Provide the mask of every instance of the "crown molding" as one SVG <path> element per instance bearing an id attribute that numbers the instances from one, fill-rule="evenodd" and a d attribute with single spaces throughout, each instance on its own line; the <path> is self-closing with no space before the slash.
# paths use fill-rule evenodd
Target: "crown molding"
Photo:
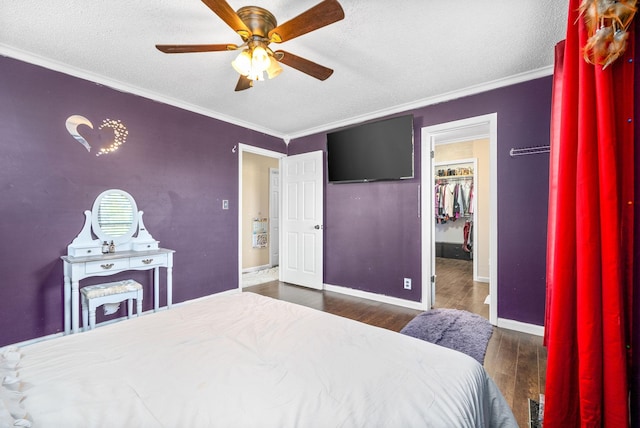
<path id="1" fill-rule="evenodd" d="M 37 55 L 2 44 L 0 44 L 0 55 L 12 58 L 85 80 L 101 85 L 106 86 L 118 91 L 128 93 L 196 113 L 231 124 L 279 138 L 284 138 L 284 135 L 272 129 L 261 127 L 249 122 L 244 121 L 179 100 L 151 91 L 113 79 L 106 76 L 94 73 Z"/>
<path id="2" fill-rule="evenodd" d="M 290 140 L 320 133 L 380 118 L 399 113 L 410 111 L 445 102 L 481 93 L 548 76 L 553 75 L 553 66 L 548 66 L 542 68 L 483 83 L 458 90 L 398 105 L 361 115 L 311 128 L 292 134 L 285 136 Z"/>
<path id="3" fill-rule="evenodd" d="M 391 107 L 306 129 L 290 134 L 282 133 L 270 128 L 262 127 L 250 122 L 244 121 L 173 98 L 85 70 L 6 45 L 0 43 L 0 55 L 9 57 L 79 78 L 123 92 L 139 96 L 241 127 L 282 139 L 288 145 L 291 140 L 333 130 L 399 113 L 409 111 L 452 100 L 548 76 L 553 74 L 553 66 L 549 66 L 480 84 L 435 96 L 397 105 Z"/>

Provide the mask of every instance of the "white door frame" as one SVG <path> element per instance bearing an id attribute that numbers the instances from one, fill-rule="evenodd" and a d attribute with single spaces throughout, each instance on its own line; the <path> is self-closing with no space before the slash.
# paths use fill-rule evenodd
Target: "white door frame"
<path id="1" fill-rule="evenodd" d="M 281 197 L 280 168 L 269 168 L 269 263 L 270 267 L 274 267 L 274 265 L 279 265 L 279 253 L 280 239 L 279 235 L 280 231 L 280 215 Z M 276 184 L 274 184 L 274 177 L 277 177 Z"/>
<path id="2" fill-rule="evenodd" d="M 421 209 L 422 217 L 421 238 L 422 246 L 421 250 L 422 278 L 422 299 L 421 303 L 424 310 L 430 309 L 433 305 L 432 286 L 432 267 L 435 259 L 433 238 L 435 224 L 432 220 L 434 216 L 433 197 L 434 181 L 432 152 L 436 143 L 443 140 L 450 141 L 457 139 L 461 141 L 480 138 L 489 138 L 490 175 L 490 248 L 489 267 L 490 309 L 489 320 L 493 325 L 497 325 L 498 278 L 497 253 L 498 246 L 497 219 L 497 113 L 490 114 L 424 127 L 421 131 Z"/>
<path id="3" fill-rule="evenodd" d="M 282 158 L 286 157 L 286 154 L 241 143 L 238 143 L 238 160 L 239 164 L 238 191 L 238 289 L 242 291 L 242 245 L 244 237 L 242 231 L 242 214 L 243 210 L 242 203 L 243 173 L 243 153 L 247 152 L 277 159 L 279 160 L 279 169 L 281 170 Z M 283 206 L 280 203 L 280 208 Z M 279 245 L 282 245 L 281 240 Z"/>

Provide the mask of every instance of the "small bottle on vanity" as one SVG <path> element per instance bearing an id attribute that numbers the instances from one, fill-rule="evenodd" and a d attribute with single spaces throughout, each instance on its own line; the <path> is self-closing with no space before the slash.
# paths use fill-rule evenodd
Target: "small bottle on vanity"
<path id="1" fill-rule="evenodd" d="M 109 245 L 109 247 L 108 252 L 111 253 L 115 253 L 115 245 L 113 241 L 111 241 Z"/>
<path id="2" fill-rule="evenodd" d="M 110 250 L 109 243 L 108 245 L 107 241 L 103 241 L 102 246 L 102 252 L 103 254 L 107 254 Z"/>

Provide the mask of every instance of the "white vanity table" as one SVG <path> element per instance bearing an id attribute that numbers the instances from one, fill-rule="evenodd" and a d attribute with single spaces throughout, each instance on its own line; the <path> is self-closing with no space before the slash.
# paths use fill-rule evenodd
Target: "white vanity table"
<path id="1" fill-rule="evenodd" d="M 64 273 L 64 334 L 79 332 L 80 281 L 85 278 L 112 275 L 129 270 L 153 270 L 154 298 L 154 311 L 159 310 L 159 282 L 160 268 L 166 268 L 167 308 L 172 307 L 172 286 L 173 250 L 159 248 L 158 243 L 147 231 L 142 220 L 143 211 L 138 211 L 133 197 L 123 190 L 112 189 L 104 192 L 96 199 L 92 211 L 85 211 L 85 223 L 81 232 L 68 247 L 68 255 L 62 256 Z M 115 252 L 102 254 L 102 244 L 105 240 L 108 243 L 114 242 Z"/>

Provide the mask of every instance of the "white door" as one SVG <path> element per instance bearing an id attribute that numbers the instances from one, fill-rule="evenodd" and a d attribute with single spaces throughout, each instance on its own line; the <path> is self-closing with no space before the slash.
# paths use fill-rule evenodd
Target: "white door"
<path id="1" fill-rule="evenodd" d="M 280 192 L 280 179 L 279 170 L 275 168 L 269 168 L 269 175 L 270 180 L 269 191 L 269 232 L 270 266 L 276 266 L 279 264 L 279 231 Z"/>
<path id="2" fill-rule="evenodd" d="M 282 159 L 282 166 L 281 170 L 283 207 L 281 214 L 281 221 L 283 244 L 281 248 L 280 275 L 282 281 L 317 289 L 323 289 L 323 222 L 323 151 L 314 152 L 290 156 Z"/>

